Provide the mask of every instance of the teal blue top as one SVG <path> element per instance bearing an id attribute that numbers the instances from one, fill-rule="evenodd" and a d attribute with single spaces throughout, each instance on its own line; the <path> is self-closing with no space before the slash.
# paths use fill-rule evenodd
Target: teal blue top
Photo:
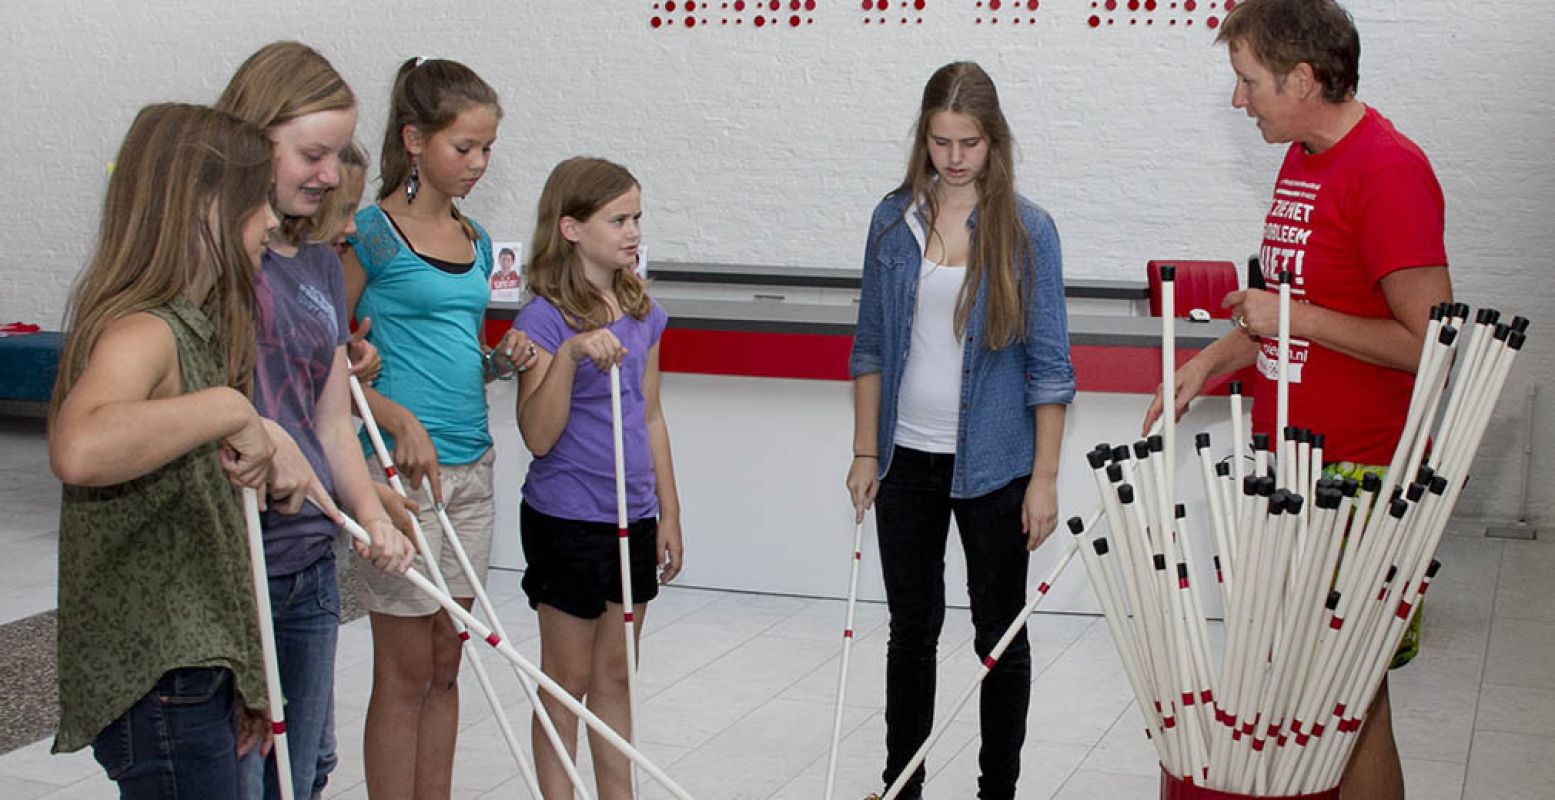
<path id="1" fill-rule="evenodd" d="M 369 338 L 382 355 L 382 370 L 374 383 L 376 390 L 413 413 L 429 433 L 441 464 L 467 464 L 476 461 L 492 444 L 488 426 L 480 332 L 489 296 L 488 278 L 493 264 L 491 238 L 480 225 L 469 220 L 477 234 L 474 265 L 458 274 L 435 266 L 416 253 L 377 204 L 362 208 L 356 215 L 358 234 L 349 241 L 366 274 L 366 285 L 355 310 L 357 319 L 372 318 Z M 371 456 L 371 445 L 363 434 L 364 446 Z M 393 442 L 385 432 L 385 439 L 392 451 Z"/>

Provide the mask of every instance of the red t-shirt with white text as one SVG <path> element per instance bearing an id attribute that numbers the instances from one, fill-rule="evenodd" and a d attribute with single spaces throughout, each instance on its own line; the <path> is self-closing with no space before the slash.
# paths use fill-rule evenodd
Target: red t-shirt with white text
<path id="1" fill-rule="evenodd" d="M 1376 110 L 1368 107 L 1362 120 L 1336 144 L 1322 153 L 1309 154 L 1301 143 L 1292 143 L 1280 171 L 1264 230 L 1260 261 L 1267 284 L 1275 291 L 1280 271 L 1291 271 L 1293 302 L 1306 302 L 1356 317 L 1389 318 L 1393 316 L 1378 282 L 1398 269 L 1446 265 L 1443 194 L 1426 155 Z M 1414 374 L 1368 363 L 1295 336 L 1291 340 L 1289 424 L 1324 434 L 1326 460 L 1385 465 L 1389 463 L 1405 421 Z M 1254 388 L 1253 426 L 1276 441 L 1278 339 L 1272 337 L 1262 340 Z"/>

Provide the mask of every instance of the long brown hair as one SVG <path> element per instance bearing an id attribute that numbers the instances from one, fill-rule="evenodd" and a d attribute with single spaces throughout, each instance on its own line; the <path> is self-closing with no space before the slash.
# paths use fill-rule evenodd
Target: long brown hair
<path id="1" fill-rule="evenodd" d="M 94 255 L 74 286 L 66 314 L 67 335 L 53 393 L 51 416 L 80 376 L 99 337 L 110 324 L 127 315 L 169 305 L 207 271 L 213 285 L 202 306 L 216 325 L 218 339 L 225 343 L 226 383 L 248 395 L 254 369 L 254 283 L 256 266 L 242 244 L 243 221 L 267 202 L 272 178 L 271 147 L 262 130 L 228 114 L 205 107 L 180 104 L 161 104 L 145 107 L 134 120 L 119 151 L 107 189 Z"/>
<path id="2" fill-rule="evenodd" d="M 487 106 L 494 110 L 500 120 L 502 113 L 499 97 L 493 88 L 471 69 L 459 62 L 443 59 L 423 59 L 418 57 L 405 60 L 398 69 L 390 98 L 390 109 L 380 157 L 381 183 L 377 197 L 380 202 L 402 187 L 410 175 L 411 157 L 404 144 L 403 131 L 406 125 L 414 127 L 425 137 L 430 137 L 452 125 L 461 113 L 472 107 Z M 468 238 L 473 241 L 478 234 L 455 207 L 454 214 L 460 221 Z"/>
<path id="3" fill-rule="evenodd" d="M 978 219 L 967 269 L 954 316 L 956 334 L 963 335 L 980 287 L 986 283 L 986 313 L 983 329 L 984 344 L 992 351 L 1025 339 L 1025 288 L 1021 268 L 1031 257 L 1029 235 L 1021 221 L 1014 184 L 1013 139 L 991 78 L 974 62 L 955 62 L 939 68 L 926 83 L 906 175 L 898 191 L 910 191 L 910 196 L 926 204 L 931 224 L 940 210 L 932 188 L 937 175 L 927 146 L 931 117 L 945 110 L 965 114 L 976 122 L 988 145 L 987 163 L 976 181 L 978 193 Z"/>
<path id="4" fill-rule="evenodd" d="M 577 246 L 560 234 L 560 222 L 563 216 L 585 222 L 601 208 L 641 184 L 625 167 L 603 159 L 587 157 L 575 157 L 559 163 L 549 175 L 540 197 L 531 256 L 524 268 L 525 283 L 533 293 L 551 302 L 575 330 L 585 331 L 606 326 L 612 321 L 610 307 L 601 292 L 587 280 Z M 652 307 L 643 282 L 633 270 L 617 270 L 611 287 L 622 312 L 640 320 L 644 319 Z"/>
<path id="5" fill-rule="evenodd" d="M 215 108 L 230 113 L 267 131 L 298 118 L 318 112 L 355 109 L 357 99 L 348 85 L 325 57 L 307 45 L 293 41 L 279 41 L 264 46 L 248 58 L 237 70 L 216 102 Z M 305 217 L 285 217 L 280 228 L 281 238 L 291 244 L 301 243 L 309 227 L 309 219 Z"/>

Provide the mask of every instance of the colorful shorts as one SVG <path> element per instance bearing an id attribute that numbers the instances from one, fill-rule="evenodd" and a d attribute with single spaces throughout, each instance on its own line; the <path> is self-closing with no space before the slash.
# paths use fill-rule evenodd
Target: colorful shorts
<path id="1" fill-rule="evenodd" d="M 1390 670 L 1401 667 L 1412 661 L 1419 652 L 1422 625 L 1423 601 L 1416 604 L 1414 614 L 1390 665 Z M 1389 469 L 1385 466 L 1367 465 L 1350 462 L 1334 462 L 1324 466 L 1322 478 L 1333 479 L 1352 478 L 1360 482 L 1366 474 L 1375 474 L 1381 479 Z"/>

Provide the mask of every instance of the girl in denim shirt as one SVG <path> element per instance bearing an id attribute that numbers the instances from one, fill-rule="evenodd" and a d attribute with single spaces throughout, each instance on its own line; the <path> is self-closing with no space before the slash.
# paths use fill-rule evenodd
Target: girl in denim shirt
<path id="1" fill-rule="evenodd" d="M 944 557 L 951 514 L 955 515 L 965 553 L 977 654 L 985 658 L 1024 604 L 1028 556 L 1056 527 L 1056 479 L 1065 411 L 1074 394 L 1063 293 L 1059 239 L 1049 215 L 1014 192 L 1011 136 L 991 80 L 977 64 L 961 62 L 941 67 L 926 84 L 905 180 L 874 210 L 866 248 L 859 316 L 850 367 L 855 383 L 854 457 L 846 481 L 859 521 L 873 503 L 890 614 L 887 666 L 887 761 L 882 779 L 891 784 L 930 731 L 934 707 L 937 642 L 944 618 Z M 982 685 L 979 798 L 1014 798 L 1030 692 L 1030 645 L 1023 629 Z M 921 766 L 901 796 L 918 799 L 925 774 Z"/>

